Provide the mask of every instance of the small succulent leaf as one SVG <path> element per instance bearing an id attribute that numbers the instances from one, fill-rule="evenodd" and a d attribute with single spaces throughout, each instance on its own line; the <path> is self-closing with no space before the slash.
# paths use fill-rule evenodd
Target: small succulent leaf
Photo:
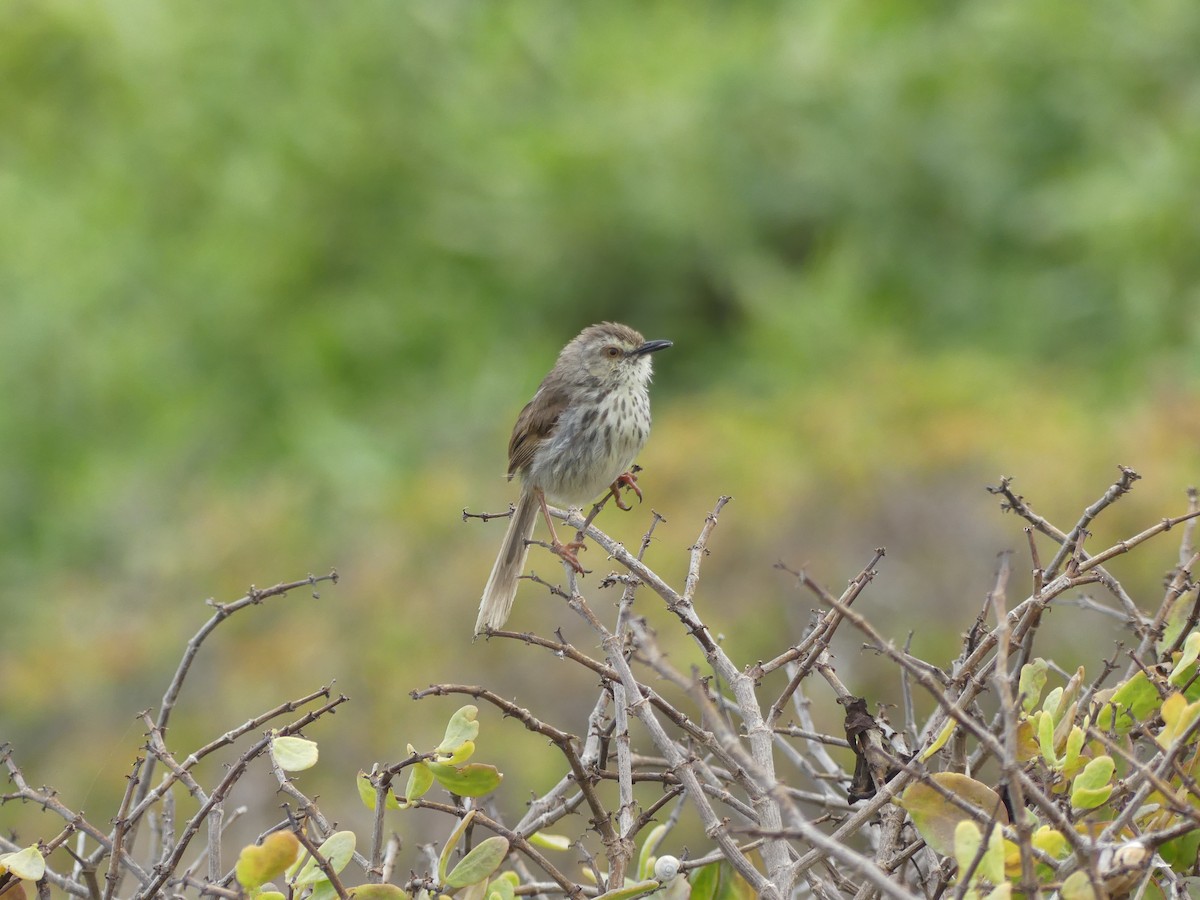
<path id="1" fill-rule="evenodd" d="M 333 833 L 319 846 L 318 851 L 335 873 L 339 873 L 348 863 L 352 857 L 356 843 L 356 837 L 352 831 L 341 831 Z M 310 856 L 294 879 L 294 885 L 315 884 L 328 878 L 316 860 Z"/>
<path id="2" fill-rule="evenodd" d="M 490 881 L 487 887 L 487 894 L 488 900 L 515 900 L 515 886 L 507 877 L 498 877 Z"/>
<path id="3" fill-rule="evenodd" d="M 316 742 L 294 736 L 275 736 L 271 742 L 271 753 L 274 760 L 279 767 L 285 771 L 292 772 L 301 771 L 312 767 L 318 760 L 319 753 Z"/>
<path id="4" fill-rule="evenodd" d="M 1059 893 L 1062 900 L 1096 900 L 1096 895 L 1086 871 L 1079 870 L 1072 873 L 1063 883 Z"/>
<path id="5" fill-rule="evenodd" d="M 438 782 L 450 792 L 465 797 L 479 797 L 494 791 L 500 784 L 503 776 L 495 766 L 478 763 L 474 763 L 459 767 L 448 766 L 435 763 L 427 763 L 428 767 Z"/>
<path id="6" fill-rule="evenodd" d="M 1200 655 L 1200 631 L 1195 631 L 1188 635 L 1179 658 L 1176 662 L 1168 678 L 1168 683 L 1174 687 L 1180 687 L 1192 678 L 1195 674 L 1194 665 Z"/>
<path id="7" fill-rule="evenodd" d="M 301 845 L 295 834 L 289 831 L 277 831 L 267 836 L 260 845 L 249 845 L 243 848 L 239 855 L 235 869 L 235 875 L 239 883 L 248 890 L 255 890 L 284 873 L 297 858 L 301 850 Z"/>
<path id="8" fill-rule="evenodd" d="M 476 814 L 476 810 L 472 809 L 463 817 L 447 839 L 439 858 L 438 873 L 438 882 L 445 883 L 450 859 L 455 847 L 473 820 Z"/>
<path id="9" fill-rule="evenodd" d="M 1116 765 L 1110 756 L 1101 756 L 1090 761 L 1072 782 L 1071 795 L 1071 803 L 1074 808 L 1080 810 L 1094 809 L 1107 801 L 1115 787 L 1110 783 Z"/>
<path id="10" fill-rule="evenodd" d="M 1045 659 L 1038 658 L 1022 666 L 1018 686 L 1018 692 L 1021 699 L 1023 711 L 1027 714 L 1032 713 L 1037 707 L 1047 680 L 1048 665 Z"/>
<path id="11" fill-rule="evenodd" d="M 544 832 L 539 831 L 532 834 L 528 839 L 530 843 L 542 848 L 564 851 L 568 850 L 572 844 L 571 839 L 563 835 Z"/>
<path id="12" fill-rule="evenodd" d="M 473 848 L 454 868 L 446 877 L 444 883 L 448 888 L 459 888 L 485 881 L 503 862 L 509 851 L 509 841 L 498 834 L 486 839 Z"/>
<path id="13" fill-rule="evenodd" d="M 429 790 L 434 782 L 434 776 L 428 765 L 423 762 L 418 762 L 411 767 L 405 789 L 404 800 L 406 805 L 412 801 L 421 797 Z"/>
<path id="14" fill-rule="evenodd" d="M 985 784 L 960 773 L 942 772 L 928 776 L 941 790 L 921 782 L 915 782 L 906 788 L 898 802 L 909 814 L 919 833 L 936 852 L 944 856 L 953 856 L 955 831 L 959 821 L 973 818 L 968 813 L 945 797 L 943 792 L 982 811 L 985 815 L 994 816 L 1003 824 L 1008 824 L 1008 814 L 998 794 Z"/>
<path id="15" fill-rule="evenodd" d="M 1138 671 L 1128 680 L 1114 689 L 1098 693 L 1097 700 L 1100 706 L 1096 721 L 1097 727 L 1104 731 L 1114 730 L 1120 734 L 1128 733 L 1138 721 L 1143 721 L 1159 709 L 1160 697 L 1158 690 L 1143 671 Z"/>
<path id="16" fill-rule="evenodd" d="M 454 750 L 438 756 L 435 762 L 453 766 L 457 766 L 462 764 L 473 755 L 475 748 L 475 744 L 472 740 L 467 740 Z"/>
<path id="17" fill-rule="evenodd" d="M 19 851 L 0 854 L 0 865 L 19 880 L 38 881 L 44 877 L 45 871 L 45 860 L 38 848 L 35 844 Z"/>
<path id="18" fill-rule="evenodd" d="M 1182 739 L 1200 716 L 1200 701 L 1189 705 L 1182 694 L 1174 693 L 1162 702 L 1161 715 L 1165 723 L 1164 727 L 1154 740 L 1163 748 L 1168 749 L 1177 741 Z"/>
<path id="19" fill-rule="evenodd" d="M 477 720 L 478 708 L 473 705 L 465 705 L 455 712 L 449 720 L 443 739 L 435 749 L 436 753 L 452 753 L 466 741 L 474 741 L 479 732 L 479 724 Z"/>
<path id="20" fill-rule="evenodd" d="M 1070 846 L 1061 832 L 1047 825 L 1043 825 L 1035 830 L 1031 836 L 1031 842 L 1034 847 L 1057 859 L 1065 858 L 1070 852 Z"/>
<path id="21" fill-rule="evenodd" d="M 1061 687 L 1056 687 L 1047 694 L 1042 704 L 1042 711 L 1051 717 L 1054 723 L 1057 723 L 1057 715 L 1062 698 L 1064 689 Z"/>
<path id="22" fill-rule="evenodd" d="M 977 871 L 979 875 L 992 885 L 998 885 L 1005 882 L 1005 844 L 1002 827 L 992 827 L 989 836 L 987 849 Z"/>
<path id="23" fill-rule="evenodd" d="M 938 736 L 930 746 L 921 755 L 920 759 L 923 763 L 927 761 L 945 746 L 957 727 L 957 723 L 952 719 L 947 721 Z"/>
<path id="24" fill-rule="evenodd" d="M 654 855 L 668 831 L 666 824 L 659 824 L 650 831 L 642 845 L 639 853 L 638 872 L 639 879 L 644 880 L 649 878 L 653 870 L 653 864 Z"/>
<path id="25" fill-rule="evenodd" d="M 1048 767 L 1056 770 L 1060 764 L 1059 760 L 1054 750 L 1054 728 L 1053 717 L 1043 710 L 1038 716 L 1038 736 L 1039 746 L 1042 756 Z"/>
<path id="26" fill-rule="evenodd" d="M 693 870 L 689 873 L 688 878 L 691 888 L 691 900 L 715 900 L 720 878 L 720 862 L 714 862 Z"/>
<path id="27" fill-rule="evenodd" d="M 360 799 L 366 808 L 372 811 L 376 809 L 377 801 L 377 793 L 375 788 L 371 783 L 369 775 L 364 770 L 359 770 L 356 779 L 356 786 Z"/>
<path id="28" fill-rule="evenodd" d="M 982 845 L 983 835 L 979 827 L 972 819 L 961 819 L 956 825 L 954 833 L 954 856 L 959 873 L 966 873 L 974 861 Z"/>
<path id="29" fill-rule="evenodd" d="M 352 900 L 409 900 L 409 895 L 399 887 L 389 884 L 368 884 L 349 889 L 347 893 Z"/>
<path id="30" fill-rule="evenodd" d="M 1074 765 L 1077 760 L 1085 742 L 1086 736 L 1082 728 L 1077 725 L 1073 725 L 1070 732 L 1067 737 L 1063 758 L 1063 770 L 1070 770 Z"/>
<path id="31" fill-rule="evenodd" d="M 628 900 L 655 892 L 661 888 L 661 882 L 653 879 L 634 883 L 627 884 L 620 888 L 605 892 L 597 896 L 596 900 Z"/>

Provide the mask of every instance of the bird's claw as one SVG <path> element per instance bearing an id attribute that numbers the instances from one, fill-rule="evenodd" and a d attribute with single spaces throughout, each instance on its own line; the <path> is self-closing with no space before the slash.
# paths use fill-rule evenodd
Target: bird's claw
<path id="1" fill-rule="evenodd" d="M 588 573 L 579 561 L 576 555 L 577 551 L 581 549 L 587 550 L 581 541 L 574 541 L 565 545 L 555 540 L 551 546 L 551 550 L 561 558 L 578 574 L 582 575 Z"/>
<path id="2" fill-rule="evenodd" d="M 632 507 L 623 502 L 619 492 L 622 487 L 633 491 L 641 503 L 643 499 L 643 494 L 637 484 L 636 476 L 632 471 L 624 473 L 617 478 L 610 487 L 611 493 L 618 508 L 624 511 L 629 511 Z"/>

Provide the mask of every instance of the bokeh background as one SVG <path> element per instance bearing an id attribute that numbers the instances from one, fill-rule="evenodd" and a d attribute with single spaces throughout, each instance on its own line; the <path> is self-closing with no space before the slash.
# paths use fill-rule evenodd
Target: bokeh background
<path id="1" fill-rule="evenodd" d="M 1021 527 L 983 489 L 1006 473 L 1045 515 L 1067 528 L 1126 463 L 1144 474 L 1134 493 L 1095 525 L 1097 545 L 1181 511 L 1200 462 L 1200 6 L 1188 0 L 1040 3 L 657 3 L 299 2 L 10 0 L 0 6 L 0 449 L 0 740 L 12 742 L 28 776 L 105 821 L 141 739 L 134 713 L 157 703 L 187 640 L 210 614 L 203 602 L 336 567 L 342 582 L 240 614 L 211 637 L 184 690 L 171 739 L 183 751 L 332 678 L 353 701 L 321 728 L 322 766 L 302 781 L 341 822 L 356 822 L 353 772 L 435 743 L 455 701 L 410 702 L 406 692 L 434 681 L 480 682 L 579 732 L 595 680 L 517 644 L 469 641 L 476 605 L 504 525 L 462 521 L 462 509 L 502 511 L 516 491 L 504 478 L 508 429 L 563 343 L 588 323 L 615 318 L 676 344 L 656 358 L 655 431 L 642 459 L 646 504 L 625 515 L 609 509 L 598 524 L 632 545 L 661 511 L 649 563 L 678 582 L 706 511 L 729 493 L 696 603 L 739 661 L 771 657 L 799 635 L 813 603 L 771 565 L 781 559 L 838 589 L 883 545 L 889 554 L 860 606 L 884 632 L 939 663 L 951 657 L 991 583 L 998 551 L 1016 548 L 1018 574 L 1029 569 Z M 512 807 L 553 778 L 548 756 L 486 710 L 480 755 L 514 769 Z M 1065 609 L 1052 616 L 1055 659 L 1069 669 L 1110 654 L 1105 619 Z M 1153 606 L 1176 550 L 1167 541 L 1114 568 L 1141 603 Z M 595 643 L 555 600 L 525 587 L 512 623 Z M 839 647 L 839 668 L 852 690 L 894 701 L 886 670 L 849 635 Z M 640 605 L 684 668 L 697 659 L 649 595 Z M 8 805 L 0 825 L 47 838 L 59 826 Z M 829 697 L 814 697 L 820 719 L 837 727 Z"/>

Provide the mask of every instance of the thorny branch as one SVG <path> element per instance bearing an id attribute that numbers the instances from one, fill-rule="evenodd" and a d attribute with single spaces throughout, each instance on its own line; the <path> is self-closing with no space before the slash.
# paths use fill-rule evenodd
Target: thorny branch
<path id="1" fill-rule="evenodd" d="M 478 843 L 473 831 L 504 837 L 519 893 L 591 898 L 647 877 L 639 856 L 682 856 L 677 869 L 695 880 L 717 867 L 763 898 L 938 899 L 994 887 L 984 879 L 988 834 L 994 830 L 1017 848 L 1006 877 L 1020 894 L 1037 899 L 1080 879 L 1100 897 L 1155 882 L 1164 894 L 1179 895 L 1182 875 L 1149 857 L 1198 829 L 1200 715 L 1178 720 L 1165 702 L 1199 679 L 1175 668 L 1200 620 L 1193 535 L 1200 499 L 1189 491 L 1189 509 L 1104 549 L 1086 549 L 1094 522 L 1131 490 L 1138 474 L 1123 466 L 1118 479 L 1065 530 L 1044 519 L 1005 479 L 991 491 L 1028 524 L 1020 554 L 1003 553 L 995 578 L 957 657 L 940 664 L 914 655 L 911 630 L 895 639 L 870 621 L 870 600 L 885 553 L 880 547 L 839 595 L 824 588 L 808 571 L 777 565 L 822 605 L 803 634 L 788 637 L 762 659 L 737 660 L 739 635 L 721 638 L 706 620 L 704 561 L 728 497 L 720 498 L 684 556 L 681 589 L 662 576 L 665 519 L 655 512 L 635 554 L 607 535 L 578 511 L 551 511 L 610 556 L 615 571 L 592 588 L 568 572 L 564 587 L 533 577 L 588 626 L 596 644 L 580 647 L 554 635 L 500 631 L 488 635 L 553 656 L 599 684 L 565 725 L 540 712 L 544 697 L 508 699 L 486 684 L 440 683 L 412 693 L 416 699 L 462 694 L 491 707 L 552 746 L 562 775 L 532 800 L 515 825 L 505 824 L 503 797 L 419 796 L 406 800 L 409 809 L 470 821 L 462 853 Z M 284 584 L 222 605 L 191 640 L 158 710 L 142 714 L 147 736 L 108 828 L 98 828 L 47 789 L 29 786 L 9 747 L 0 747 L 0 761 L 14 787 L 0 802 L 36 803 L 66 823 L 41 847 L 51 862 L 44 880 L 72 896 L 118 900 L 125 875 L 136 898 L 192 891 L 198 896 L 236 897 L 236 878 L 222 869 L 223 805 L 254 759 L 268 753 L 274 735 L 296 735 L 345 703 L 328 686 L 261 714 L 187 754 L 170 749 L 167 728 L 187 674 L 207 637 L 232 613 L 327 576 Z M 374 800 L 368 842 L 343 871 L 321 855 L 320 845 L 339 825 L 273 758 L 269 767 L 286 802 L 284 818 L 263 831 L 290 830 L 315 860 L 332 893 L 347 898 L 362 879 L 438 893 L 440 860 L 456 848 L 421 845 L 406 875 L 400 838 L 386 827 L 413 813 L 391 812 L 398 775 L 431 762 L 437 753 L 415 751 L 369 768 L 365 781 Z M 1119 616 L 1132 635 L 1131 671 L 1150 685 L 1136 710 L 1114 700 L 1122 686 L 1103 688 L 1120 655 L 1070 677 L 1053 708 L 1041 685 L 1022 679 L 1034 660 L 1046 608 L 1069 603 L 1075 616 Z M 1178 556 L 1157 608 L 1144 610 L 1104 565 L 1178 525 L 1184 525 Z M 857 697 L 853 677 L 837 670 L 833 637 L 849 626 L 898 674 L 896 695 Z M 917 796 L 926 797 L 923 816 L 974 823 L 984 841 L 956 867 L 952 850 L 913 814 Z M 1102 756 L 1117 768 L 1110 796 L 1093 807 L 1079 801 L 1075 776 Z M 658 644 L 663 620 L 686 636 L 699 662 L 690 665 Z M 227 746 L 239 753 L 212 784 L 205 784 L 197 764 Z M 688 821 L 703 831 L 706 853 L 688 853 L 675 831 Z M 574 859 L 544 850 L 545 835 L 566 831 L 573 839 Z M 613 586 L 621 591 L 612 622 L 608 620 L 592 591 Z M 812 712 L 843 705 L 844 739 Z M 199 807 L 176 825 L 175 795 L 185 790 Z M 1117 599 L 1113 606 L 1077 593 L 1097 582 Z M 183 858 L 206 826 L 209 845 L 190 862 Z M 887 720 L 886 709 L 903 703 L 904 724 L 898 733 Z M 1029 572 L 1029 592 L 1010 604 L 1020 570 Z M 154 819 L 147 853 L 136 843 L 138 827 Z M 261 729 L 293 712 L 302 716 L 264 735 Z M 1052 852 L 1043 841 L 1047 829 L 1062 840 Z M 0 836 L 0 851 L 20 849 L 15 841 Z M 1054 543 L 1045 565 L 1037 543 Z M 463 513 L 484 523 L 494 515 Z"/>

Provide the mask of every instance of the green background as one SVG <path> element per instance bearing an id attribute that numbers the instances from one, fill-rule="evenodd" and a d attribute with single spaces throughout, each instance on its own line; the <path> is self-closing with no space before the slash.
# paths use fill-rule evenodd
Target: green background
<path id="1" fill-rule="evenodd" d="M 355 822 L 354 771 L 436 743 L 454 701 L 410 702 L 406 692 L 434 681 L 480 682 L 579 733 L 595 680 L 542 653 L 501 641 L 470 643 L 471 622 L 504 524 L 462 523 L 461 509 L 502 511 L 516 492 L 503 478 L 508 429 L 562 344 L 589 323 L 614 318 L 676 345 L 656 358 L 655 431 L 642 458 L 646 503 L 628 516 L 609 509 L 598 524 L 634 546 L 655 508 L 666 516 L 647 561 L 678 585 L 707 510 L 729 493 L 696 604 L 741 664 L 772 656 L 799 637 L 813 603 L 771 566 L 782 559 L 838 589 L 883 545 L 889 556 L 859 605 L 888 635 L 939 663 L 951 657 L 991 583 L 997 551 L 1017 548 L 1014 594 L 1028 589 L 1025 536 L 982 488 L 1008 473 L 1039 510 L 1066 529 L 1127 463 L 1146 477 L 1095 529 L 1097 547 L 1180 511 L 1197 469 L 1200 428 L 1200 7 L 1192 2 L 837 3 L 287 2 L 9 2 L 0 5 L 0 449 L 0 740 L 11 741 L 31 783 L 51 783 L 104 824 L 141 738 L 134 713 L 157 703 L 186 641 L 210 614 L 203 602 L 336 567 L 342 583 L 242 613 L 216 631 L 184 689 L 171 743 L 183 751 L 333 678 L 353 702 L 309 734 L 323 744 L 322 768 L 303 780 L 342 822 Z M 506 764 L 511 808 L 552 778 L 549 753 L 485 710 L 480 757 Z M 1110 654 L 1105 621 L 1068 609 L 1055 613 L 1056 659 L 1070 670 Z M 512 623 L 599 650 L 562 604 L 524 587 Z M 839 646 L 840 671 L 853 691 L 895 702 L 881 664 L 849 633 Z M 1114 569 L 1143 607 L 1154 607 L 1175 551 L 1166 543 Z M 697 657 L 650 594 L 639 604 L 684 669 Z M 0 823 L 45 838 L 58 829 L 9 805 Z M 264 773 L 252 830 L 273 819 L 278 805 Z M 611 615 L 610 595 L 594 589 L 607 564 L 593 548 L 592 601 Z M 837 709 L 818 695 L 819 718 L 836 729 Z M 558 567 L 534 552 L 531 567 L 550 577 Z"/>

